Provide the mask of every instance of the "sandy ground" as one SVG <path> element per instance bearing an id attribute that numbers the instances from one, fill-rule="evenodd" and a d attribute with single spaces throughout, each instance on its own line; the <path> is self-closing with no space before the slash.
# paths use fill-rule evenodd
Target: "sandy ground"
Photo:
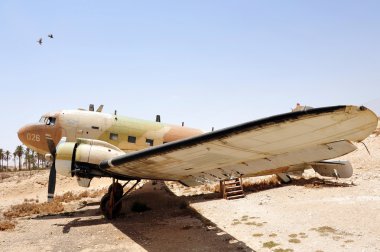
<path id="1" fill-rule="evenodd" d="M 122 214 L 117 220 L 108 221 L 98 211 L 100 198 L 86 198 L 65 205 L 66 212 L 52 215 L 24 217 L 17 219 L 18 224 L 14 230 L 0 232 L 0 251 L 380 251 L 380 136 L 373 135 L 364 141 L 372 155 L 369 155 L 363 144 L 358 144 L 358 150 L 340 159 L 351 161 L 354 167 L 354 176 L 349 179 L 325 179 L 308 170 L 304 175 L 305 179 L 296 179 L 291 184 L 247 193 L 245 198 L 229 201 L 219 198 L 217 193 L 206 192 L 203 188 L 184 188 L 176 183 L 146 183 L 141 189 L 135 190 L 124 203 Z M 31 175 L 27 172 L 14 174 L 11 178 L 0 180 L 0 211 L 5 212 L 11 205 L 21 203 L 26 199 L 37 199 L 42 203 L 46 198 L 48 171 L 41 171 Z M 77 185 L 75 179 L 58 177 L 56 192 L 60 194 L 69 191 L 79 192 L 85 190 Z M 151 210 L 141 213 L 131 212 L 130 207 L 136 201 L 145 203 Z M 98 179 L 93 181 L 90 191 L 109 186 L 111 179 Z M 187 201 L 190 207 L 184 208 Z"/>

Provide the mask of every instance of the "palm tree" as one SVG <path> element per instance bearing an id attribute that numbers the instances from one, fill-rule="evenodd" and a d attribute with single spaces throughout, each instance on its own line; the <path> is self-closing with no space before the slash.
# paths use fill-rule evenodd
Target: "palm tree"
<path id="1" fill-rule="evenodd" d="M 29 161 L 31 164 L 33 169 L 37 168 L 36 167 L 36 154 L 34 150 L 31 150 L 30 159 L 30 161 Z"/>
<path id="2" fill-rule="evenodd" d="M 19 170 L 21 170 L 22 164 L 22 156 L 24 152 L 23 146 L 21 145 L 20 145 L 16 147 L 15 153 L 18 157 L 19 161 Z"/>
<path id="3" fill-rule="evenodd" d="M 3 167 L 3 163 L 4 153 L 3 149 L 0 149 L 0 169 L 1 171 Z"/>
<path id="4" fill-rule="evenodd" d="M 41 166 L 42 168 L 46 168 L 46 162 L 45 155 L 41 154 L 37 154 L 39 155 L 39 158 L 41 162 Z"/>
<path id="5" fill-rule="evenodd" d="M 27 147 L 25 150 L 24 154 L 24 158 L 26 166 L 26 168 L 30 170 L 30 149 Z"/>
<path id="6" fill-rule="evenodd" d="M 8 162 L 11 156 L 11 154 L 9 150 L 8 149 L 5 153 L 5 159 L 7 164 L 6 165 L 6 171 L 8 168 Z"/>
<path id="7" fill-rule="evenodd" d="M 36 160 L 37 164 L 37 169 L 39 169 L 40 161 L 40 154 L 39 153 L 35 153 L 34 158 Z"/>
<path id="8" fill-rule="evenodd" d="M 15 169 L 17 169 L 16 162 L 17 154 L 15 151 L 13 154 L 14 168 Z"/>

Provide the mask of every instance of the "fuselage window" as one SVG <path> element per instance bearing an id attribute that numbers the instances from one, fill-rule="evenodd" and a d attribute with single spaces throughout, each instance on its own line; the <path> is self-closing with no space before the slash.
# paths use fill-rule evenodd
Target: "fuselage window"
<path id="1" fill-rule="evenodd" d="M 131 143 L 136 143 L 136 137 L 132 136 L 128 136 L 128 142 Z"/>
<path id="2" fill-rule="evenodd" d="M 117 141 L 118 139 L 118 134 L 114 133 L 110 133 L 110 138 L 109 136 L 110 140 Z"/>
<path id="3" fill-rule="evenodd" d="M 150 139 L 146 139 L 146 145 L 150 146 L 154 146 L 153 145 L 154 140 Z"/>

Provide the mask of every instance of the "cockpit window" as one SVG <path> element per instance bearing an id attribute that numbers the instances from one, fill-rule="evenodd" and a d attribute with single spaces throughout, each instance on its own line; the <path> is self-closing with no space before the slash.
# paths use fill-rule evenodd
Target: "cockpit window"
<path id="1" fill-rule="evenodd" d="M 56 118 L 52 117 L 48 117 L 46 123 L 46 125 L 53 125 L 51 126 L 55 125 Z"/>
<path id="2" fill-rule="evenodd" d="M 44 125 L 49 125 L 54 126 L 56 121 L 56 118 L 54 117 L 40 117 L 42 118 L 38 121 L 41 123 L 46 124 Z"/>

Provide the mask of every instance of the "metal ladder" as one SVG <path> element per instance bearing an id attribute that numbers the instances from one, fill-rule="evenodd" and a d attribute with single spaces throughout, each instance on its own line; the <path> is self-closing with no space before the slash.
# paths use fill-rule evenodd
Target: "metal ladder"
<path id="1" fill-rule="evenodd" d="M 244 198 L 245 196 L 243 189 L 242 180 L 241 178 L 237 178 L 235 179 L 220 181 L 220 186 L 221 190 L 220 190 L 222 198 L 229 200 L 233 199 Z"/>

